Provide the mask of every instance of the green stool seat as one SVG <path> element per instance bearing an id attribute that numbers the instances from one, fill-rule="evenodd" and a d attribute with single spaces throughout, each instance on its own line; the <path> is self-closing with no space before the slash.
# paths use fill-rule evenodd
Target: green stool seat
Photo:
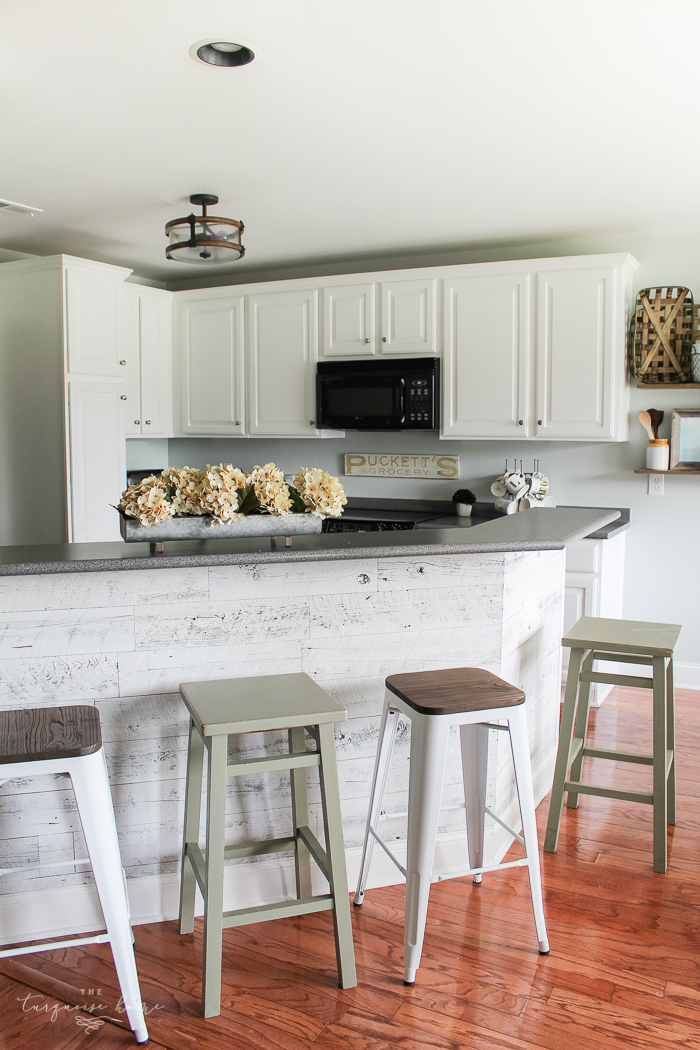
<path id="1" fill-rule="evenodd" d="M 355 987 L 356 977 L 342 827 L 333 723 L 346 720 L 346 710 L 305 673 L 181 684 L 180 693 L 190 713 L 190 722 L 179 916 L 181 934 L 193 933 L 196 885 L 204 898 L 204 935 L 202 1005 L 205 1018 L 220 1014 L 220 1002 L 223 928 L 323 910 L 332 910 L 340 987 Z M 226 783 L 228 777 L 289 768 L 293 822 L 289 837 L 246 842 L 226 847 L 224 843 Z M 294 850 L 296 875 L 296 900 L 223 912 L 224 860 Z M 287 729 L 289 752 L 228 763 L 228 735 Z M 319 771 L 325 840 L 325 850 L 309 828 L 306 770 L 314 765 Z M 205 749 L 208 762 L 206 844 L 204 853 L 198 843 Z M 330 885 L 328 894 L 312 895 L 310 858 L 314 860 Z M 307 737 L 316 742 L 316 750 L 306 750 Z"/>
<path id="2" fill-rule="evenodd" d="M 571 648 L 571 653 L 561 723 L 560 734 L 544 849 L 547 853 L 556 851 L 561 820 L 564 792 L 567 792 L 567 808 L 578 808 L 580 793 L 653 805 L 653 870 L 662 873 L 667 869 L 667 824 L 675 824 L 675 737 L 673 671 L 673 653 L 681 628 L 677 625 L 588 617 L 582 617 L 562 640 L 562 645 Z M 591 683 L 605 683 L 653 690 L 653 753 L 649 755 L 586 746 Z M 583 757 L 650 765 L 653 769 L 652 792 L 628 791 L 581 782 Z M 636 664 L 652 667 L 652 676 L 626 675 L 593 670 L 594 661 Z"/>

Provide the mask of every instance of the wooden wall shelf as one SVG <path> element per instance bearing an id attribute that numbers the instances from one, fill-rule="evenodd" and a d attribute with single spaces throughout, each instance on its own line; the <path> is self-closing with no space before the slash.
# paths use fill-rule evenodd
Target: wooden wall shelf
<path id="1" fill-rule="evenodd" d="M 692 469 L 684 468 L 680 469 L 676 468 L 665 470 L 646 468 L 634 469 L 634 474 L 662 474 L 667 475 L 700 475 L 700 469 Z"/>
<path id="2" fill-rule="evenodd" d="M 651 391 L 666 390 L 700 389 L 700 383 L 694 383 L 690 382 L 684 383 L 644 384 L 646 383 L 637 382 L 637 389 L 643 389 Z"/>

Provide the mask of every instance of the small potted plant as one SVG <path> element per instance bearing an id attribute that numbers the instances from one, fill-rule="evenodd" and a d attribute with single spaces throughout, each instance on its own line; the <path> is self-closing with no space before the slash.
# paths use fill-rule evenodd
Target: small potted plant
<path id="1" fill-rule="evenodd" d="M 453 495 L 452 500 L 456 506 L 456 511 L 459 516 L 470 516 L 474 505 L 477 499 L 476 495 L 470 490 L 465 488 L 457 490 Z"/>

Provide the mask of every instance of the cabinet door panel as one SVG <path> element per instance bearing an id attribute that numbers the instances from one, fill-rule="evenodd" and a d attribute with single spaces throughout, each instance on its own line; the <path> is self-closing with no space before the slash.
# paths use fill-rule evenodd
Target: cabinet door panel
<path id="1" fill-rule="evenodd" d="M 126 365 L 122 368 L 128 388 L 128 396 L 125 415 L 125 433 L 127 437 L 140 436 L 142 427 L 141 402 L 139 310 L 139 292 L 125 285 L 121 304 L 122 360 L 126 360 Z"/>
<path id="2" fill-rule="evenodd" d="M 243 398 L 243 297 L 187 301 L 182 305 L 181 322 L 183 345 L 183 432 L 191 434 L 236 436 L 244 433 Z"/>
<path id="3" fill-rule="evenodd" d="M 437 281 L 433 279 L 387 282 L 381 285 L 382 305 L 381 354 L 434 354 L 437 349 L 436 326 L 436 295 Z"/>
<path id="4" fill-rule="evenodd" d="M 550 438 L 614 438 L 613 344 L 614 270 L 601 268 L 538 272 L 537 415 L 537 435 Z"/>
<path id="5" fill-rule="evenodd" d="M 72 381 L 68 385 L 69 429 L 72 519 L 71 542 L 92 542 L 120 540 L 118 513 L 114 510 L 126 485 L 124 418 L 125 402 L 121 399 L 126 390 L 120 383 Z"/>
<path id="6" fill-rule="evenodd" d="M 443 358 L 443 436 L 484 438 L 523 437 L 527 435 L 529 276 L 525 274 L 500 274 L 491 276 L 458 278 L 445 281 L 445 348 Z"/>
<path id="7" fill-rule="evenodd" d="M 141 294 L 139 313 L 141 401 L 141 433 L 146 436 L 172 436 L 172 378 L 171 355 L 171 305 L 169 299 Z"/>
<path id="8" fill-rule="evenodd" d="M 374 338 L 375 285 L 369 284 L 331 287 L 324 288 L 323 297 L 324 319 L 322 357 L 374 354 Z"/>
<path id="9" fill-rule="evenodd" d="M 67 270 L 67 323 L 68 371 L 73 374 L 88 375 L 123 376 L 123 367 L 118 363 L 122 358 L 120 323 L 120 303 L 123 285 L 120 281 L 103 275 Z"/>
<path id="10" fill-rule="evenodd" d="M 275 292 L 248 296 L 248 349 L 250 434 L 264 436 L 315 437 L 315 370 L 318 340 L 317 315 L 318 301 L 315 289 L 292 292 Z"/>

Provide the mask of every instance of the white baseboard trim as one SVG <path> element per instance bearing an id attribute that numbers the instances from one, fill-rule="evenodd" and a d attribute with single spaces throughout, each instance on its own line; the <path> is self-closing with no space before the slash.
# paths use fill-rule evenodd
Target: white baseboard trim
<path id="1" fill-rule="evenodd" d="M 674 661 L 674 684 L 676 688 L 700 690 L 700 664 Z"/>
<path id="2" fill-rule="evenodd" d="M 81 885 L 0 895 L 0 944 L 72 935 L 104 928 L 97 894 L 93 885 Z M 295 894 L 293 858 L 286 857 L 228 866 L 225 871 L 224 908 L 249 907 L 292 898 Z M 128 879 L 128 887 L 133 925 L 177 918 L 179 901 L 179 874 L 167 874 Z M 465 835 L 458 833 L 440 836 L 436 845 L 434 872 L 443 875 L 463 871 L 469 867 Z M 368 888 L 398 884 L 404 881 L 382 849 L 377 848 L 374 852 Z M 552 752 L 533 773 L 535 801 L 538 805 L 550 789 L 555 756 Z M 486 854 L 501 860 L 513 840 L 498 825 L 487 835 Z M 346 851 L 349 886 L 352 892 L 357 881 L 362 851 L 359 846 Z M 406 861 L 406 842 L 398 840 L 392 848 L 403 865 Z M 515 799 L 503 817 L 506 822 L 515 824 L 517 817 L 517 803 Z M 314 869 L 314 891 L 324 893 L 326 884 L 321 875 Z M 197 914 L 202 913 L 202 899 L 197 893 Z"/>

